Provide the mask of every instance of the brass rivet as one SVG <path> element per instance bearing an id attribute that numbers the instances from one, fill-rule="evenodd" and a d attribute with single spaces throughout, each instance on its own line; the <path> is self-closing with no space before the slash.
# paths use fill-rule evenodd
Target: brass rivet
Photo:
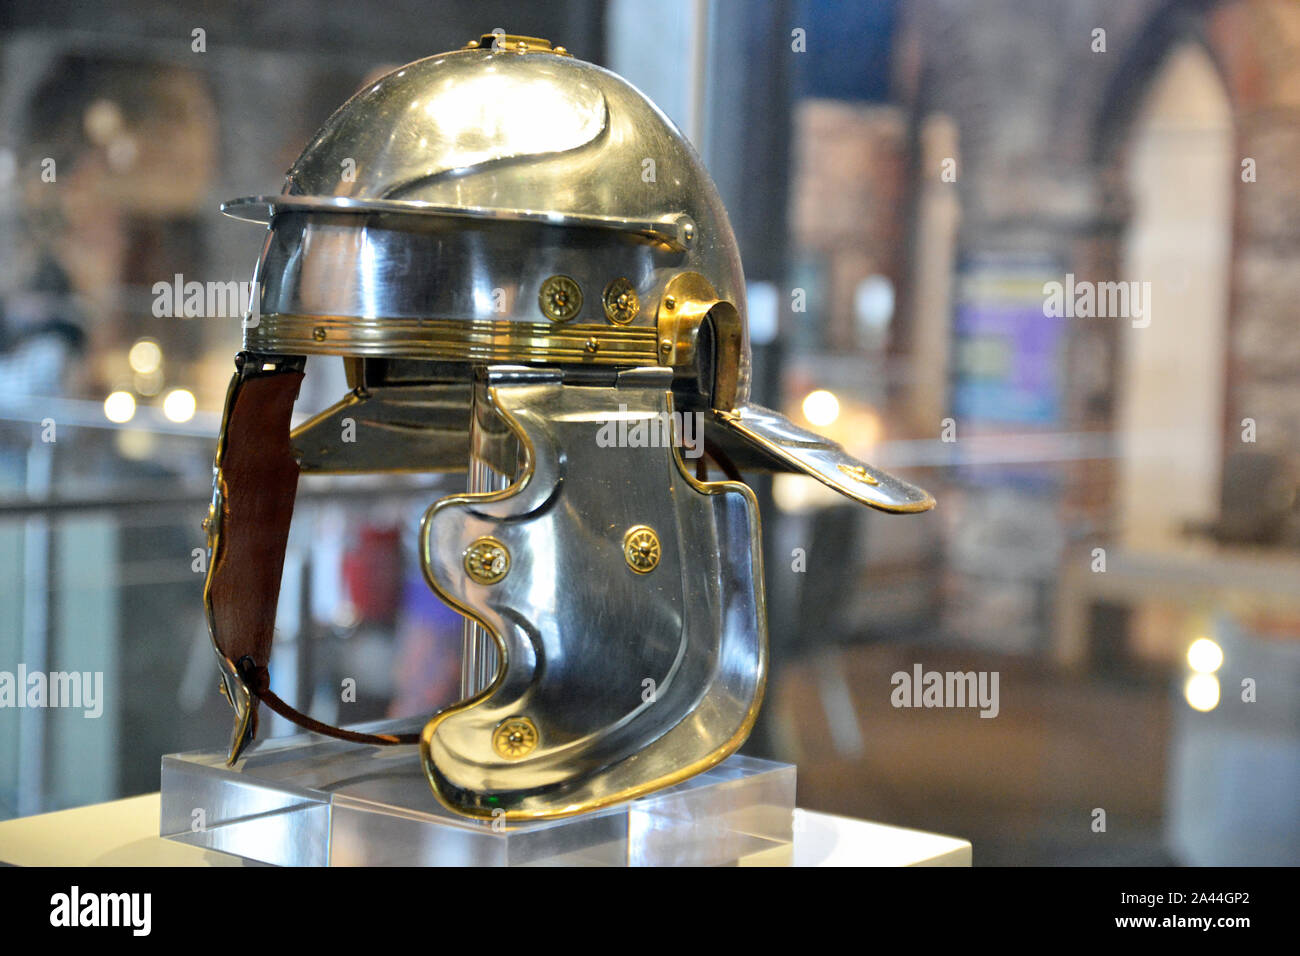
<path id="1" fill-rule="evenodd" d="M 693 224 L 687 223 L 684 228 L 683 233 L 685 242 L 690 243 L 694 237 L 694 228 Z"/>
<path id="2" fill-rule="evenodd" d="M 485 585 L 495 584 L 503 579 L 509 571 L 511 563 L 509 551 L 503 543 L 489 535 L 476 539 L 464 552 L 464 567 L 471 578 L 478 583 Z"/>
<path id="3" fill-rule="evenodd" d="M 327 333 L 324 327 L 318 326 L 313 329 L 312 333 L 314 341 L 322 342 L 326 339 Z"/>
<path id="4" fill-rule="evenodd" d="M 563 46 L 558 46 L 553 49 L 554 53 L 561 56 L 565 56 L 569 55 L 567 49 Z"/>
<path id="5" fill-rule="evenodd" d="M 536 727 L 528 717 L 511 717 L 502 721 L 494 731 L 492 739 L 493 749 L 504 759 L 518 759 L 524 757 L 536 747 L 539 737 Z"/>
<path id="6" fill-rule="evenodd" d="M 653 529 L 644 525 L 637 525 L 629 529 L 624 536 L 623 547 L 626 562 L 636 573 L 645 574 L 651 572 L 659 563 L 661 551 L 659 539 Z"/>
<path id="7" fill-rule="evenodd" d="M 539 306 L 543 314 L 555 322 L 563 322 L 572 319 L 580 311 L 583 300 L 581 289 L 575 280 L 565 275 L 555 275 L 546 279 L 542 284 L 538 298 Z"/>
<path id="8" fill-rule="evenodd" d="M 584 351 L 590 354 L 594 354 L 598 351 L 599 345 L 598 341 L 594 338 L 588 338 L 584 345 Z"/>
<path id="9" fill-rule="evenodd" d="M 838 464 L 838 469 L 847 476 L 856 481 L 874 486 L 879 484 L 879 480 L 872 475 L 862 465 L 852 466 L 842 464 Z"/>
<path id="10" fill-rule="evenodd" d="M 670 295 L 665 297 L 664 302 L 665 308 L 670 311 L 674 309 L 676 305 L 676 301 L 674 296 Z"/>
<path id="11" fill-rule="evenodd" d="M 627 325 L 637 318 L 640 307 L 639 298 L 631 282 L 626 277 L 618 277 L 611 281 L 605 288 L 602 299 L 605 314 L 609 321 L 617 325 Z"/>
<path id="12" fill-rule="evenodd" d="M 659 344 L 659 351 L 665 355 L 671 351 L 672 345 L 671 341 L 668 339 L 662 339 Z"/>

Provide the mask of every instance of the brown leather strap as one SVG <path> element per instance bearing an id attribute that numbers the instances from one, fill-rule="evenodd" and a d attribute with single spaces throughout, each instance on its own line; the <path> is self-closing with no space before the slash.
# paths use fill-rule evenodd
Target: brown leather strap
<path id="1" fill-rule="evenodd" d="M 299 370 L 251 370 L 249 366 L 263 364 L 245 354 L 229 397 L 225 425 L 217 457 L 220 509 L 207 587 L 214 641 L 219 652 L 233 663 L 248 657 L 263 668 L 269 661 L 286 547 L 298 480 L 298 467 L 289 443 L 290 418 L 303 375 Z"/>
<path id="2" fill-rule="evenodd" d="M 302 381 L 301 361 L 242 352 L 227 401 L 226 416 L 216 461 L 219 514 L 215 514 L 208 583 L 205 592 L 214 645 L 252 697 L 248 726 L 232 749 L 232 760 L 256 734 L 258 699 L 284 718 L 309 731 L 357 743 L 384 745 L 416 743 L 419 735 L 360 734 L 320 722 L 294 709 L 270 690 L 268 673 L 284 559 L 299 473 L 289 440 L 292 410 Z"/>
<path id="3" fill-rule="evenodd" d="M 309 731 L 352 742 L 377 745 L 409 744 L 418 742 L 420 734 L 370 734 L 347 730 L 318 721 L 294 708 L 269 689 L 269 673 L 265 667 L 257 668 L 250 658 L 245 658 L 237 665 L 242 676 L 254 695 L 280 716 Z"/>

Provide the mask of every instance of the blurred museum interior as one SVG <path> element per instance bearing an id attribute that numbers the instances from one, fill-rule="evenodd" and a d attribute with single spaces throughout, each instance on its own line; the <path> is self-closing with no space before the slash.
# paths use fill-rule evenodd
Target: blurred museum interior
<path id="1" fill-rule="evenodd" d="M 845 505 L 809 479 L 750 475 L 763 509 L 773 662 L 764 714 L 745 752 L 798 764 L 800 806 L 970 838 L 977 864 L 1300 863 L 1300 7 L 1292 0 L 728 0 L 396 3 L 11 0 L 0 20 L 0 670 L 103 672 L 102 713 L 0 707 L 0 819 L 157 790 L 160 754 L 225 744 L 229 723 L 203 615 L 203 545 L 214 445 L 241 324 L 208 301 L 187 310 L 183 283 L 248 283 L 261 243 L 258 228 L 220 215 L 222 199 L 278 191 L 284 171 L 332 110 L 369 79 L 497 28 L 546 38 L 635 82 L 689 135 L 716 179 L 743 250 L 757 399 L 932 491 L 939 507 L 905 520 Z M 458 698 L 462 621 L 425 586 L 414 547 L 417 518 L 434 499 L 464 487 L 463 474 L 304 479 L 285 565 L 275 669 L 279 696 L 331 723 L 429 712 Z M 998 674 L 997 711 L 896 706 L 894 675 L 917 669 Z M 311 359 L 298 408 L 306 416 L 347 391 L 340 361 Z M 357 700 L 340 701 L 343 678 L 356 679 Z"/>

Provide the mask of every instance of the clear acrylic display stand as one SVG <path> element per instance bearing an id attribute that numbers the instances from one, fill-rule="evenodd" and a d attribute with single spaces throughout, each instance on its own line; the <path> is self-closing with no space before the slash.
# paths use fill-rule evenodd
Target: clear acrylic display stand
<path id="1" fill-rule="evenodd" d="M 761 853 L 764 862 L 789 862 L 795 797 L 795 768 L 791 765 L 734 755 L 710 771 L 646 797 L 568 819 L 506 826 L 502 820 L 480 822 L 456 816 L 438 805 L 423 774 L 415 746 L 371 747 L 306 734 L 269 740 L 253 746 L 234 768 L 226 767 L 224 754 L 212 751 L 167 755 L 162 760 L 161 835 L 166 838 L 275 865 L 441 865 L 464 866 L 562 865 L 630 866 L 651 865 L 728 865 Z M 417 731 L 423 722 L 386 721 L 358 729 L 392 733 Z"/>

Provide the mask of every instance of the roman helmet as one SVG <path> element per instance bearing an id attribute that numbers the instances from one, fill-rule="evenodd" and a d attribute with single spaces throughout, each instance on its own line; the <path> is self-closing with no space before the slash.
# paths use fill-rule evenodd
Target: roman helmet
<path id="1" fill-rule="evenodd" d="M 414 744 L 436 798 L 461 815 L 527 820 L 574 814 L 652 792 L 717 764 L 742 745 L 759 712 L 768 666 L 759 512 L 742 470 L 800 471 L 863 505 L 890 512 L 918 512 L 934 505 L 928 493 L 850 457 L 841 447 L 751 402 L 744 277 L 735 239 L 716 189 L 694 149 L 655 104 L 619 76 L 537 38 L 494 34 L 400 68 L 363 88 L 330 117 L 288 172 L 281 194 L 228 201 L 222 211 L 267 227 L 216 456 L 205 601 L 226 695 L 235 709 L 232 764 L 256 734 L 259 702 L 312 731 L 367 744 Z M 467 618 L 464 700 L 432 715 L 420 734 L 371 734 L 329 726 L 300 713 L 273 693 L 268 672 L 279 581 L 299 473 L 467 472 L 469 491 L 432 502 L 417 533 L 424 574 L 435 593 Z M 291 429 L 293 407 L 308 357 L 342 357 L 350 390 L 335 406 Z M 708 459 L 729 480 L 709 480 Z"/>

